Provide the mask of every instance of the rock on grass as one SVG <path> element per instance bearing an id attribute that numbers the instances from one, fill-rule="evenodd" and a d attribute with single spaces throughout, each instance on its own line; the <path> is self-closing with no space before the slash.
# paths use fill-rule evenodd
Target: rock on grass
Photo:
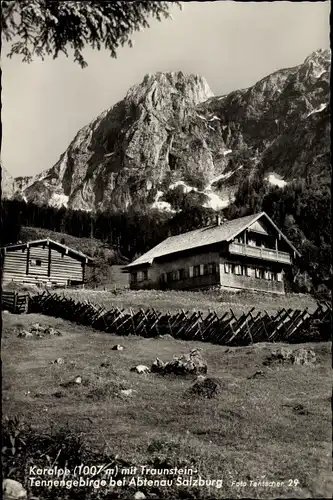
<path id="1" fill-rule="evenodd" d="M 274 351 L 268 356 L 264 362 L 264 365 L 277 364 L 282 364 L 287 363 L 299 365 L 314 365 L 316 362 L 316 356 L 315 352 L 311 349 L 301 348 L 295 349 L 283 347 Z"/>
<path id="2" fill-rule="evenodd" d="M 27 499 L 27 493 L 22 484 L 15 480 L 11 479 L 4 479 L 2 487 L 3 489 L 3 499 L 6 500 L 23 500 Z"/>
<path id="3" fill-rule="evenodd" d="M 170 373 L 178 375 L 195 374 L 207 374 L 207 363 L 203 358 L 199 349 L 193 349 L 189 354 L 185 354 L 181 356 L 177 357 L 165 363 L 158 358 L 156 359 L 151 368 L 152 372 L 164 374 L 170 374 Z"/>
<path id="4" fill-rule="evenodd" d="M 218 380 L 213 378 L 205 378 L 199 377 L 189 391 L 189 395 L 196 396 L 208 398 L 212 398 L 217 396 L 219 392 L 220 388 L 220 384 Z"/>

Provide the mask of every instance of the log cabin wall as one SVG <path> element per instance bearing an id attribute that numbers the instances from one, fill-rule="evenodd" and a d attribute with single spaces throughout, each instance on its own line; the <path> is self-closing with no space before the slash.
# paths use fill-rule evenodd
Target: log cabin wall
<path id="1" fill-rule="evenodd" d="M 13 282 L 20 283 L 28 283 L 30 284 L 37 283 L 65 285 L 71 281 L 77 283 L 83 283 L 84 279 L 85 262 L 65 253 L 64 249 L 52 248 L 52 245 L 42 244 L 41 245 L 31 246 L 12 250 L 8 249 L 3 253 L 3 275 L 2 277 L 3 283 Z"/>
<path id="2" fill-rule="evenodd" d="M 78 282 L 83 282 L 83 270 L 85 264 L 71 256 L 65 254 L 58 251 L 57 249 L 51 248 L 50 278 L 51 281 L 62 282 L 67 282 L 67 280 Z"/>
<path id="3" fill-rule="evenodd" d="M 14 281 L 15 282 L 19 282 L 23 280 L 26 276 L 27 264 L 27 249 L 26 248 L 22 249 L 19 249 L 15 251 L 3 253 L 3 275 L 2 277 L 3 283 Z"/>
<path id="4" fill-rule="evenodd" d="M 32 246 L 27 249 L 27 256 L 28 262 L 27 275 L 32 276 L 42 276 L 47 277 L 48 273 L 49 263 L 48 265 L 49 257 L 49 248 L 46 244 L 45 246 Z"/>

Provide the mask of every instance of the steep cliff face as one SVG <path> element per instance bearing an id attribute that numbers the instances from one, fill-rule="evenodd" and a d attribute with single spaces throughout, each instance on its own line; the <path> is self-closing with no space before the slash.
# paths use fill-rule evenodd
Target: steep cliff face
<path id="1" fill-rule="evenodd" d="M 221 208 L 231 200 L 241 175 L 255 175 L 259 172 L 271 179 L 277 176 L 287 182 L 296 177 L 307 175 L 327 176 L 330 172 L 329 109 L 329 82 L 330 52 L 319 50 L 311 55 L 299 66 L 278 71 L 264 78 L 249 89 L 239 90 L 222 97 L 215 97 L 204 78 L 196 75 L 185 75 L 181 72 L 171 73 L 157 73 L 146 75 L 141 83 L 132 87 L 123 100 L 104 112 L 92 122 L 81 129 L 55 165 L 34 178 L 15 180 L 11 195 L 19 190 L 26 199 L 57 206 L 64 205 L 74 209 L 93 210 L 126 209 L 133 205 L 160 208 L 171 208 L 165 197 L 177 186 L 186 191 L 193 190 L 206 195 L 202 198 L 208 207 Z"/>

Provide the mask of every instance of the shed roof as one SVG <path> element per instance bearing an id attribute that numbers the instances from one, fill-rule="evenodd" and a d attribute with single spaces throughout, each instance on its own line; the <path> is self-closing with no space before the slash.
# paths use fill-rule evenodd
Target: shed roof
<path id="1" fill-rule="evenodd" d="M 44 238 L 46 239 L 35 240 L 27 242 L 8 245 L 2 248 L 2 250 L 9 251 L 14 251 L 21 248 L 27 248 L 33 246 L 47 245 L 51 244 L 53 246 L 65 251 L 66 252 L 73 255 L 73 257 L 79 260 L 87 260 L 91 262 L 95 259 L 81 252 L 58 242 L 49 238 Z"/>
<path id="2" fill-rule="evenodd" d="M 201 228 L 177 235 L 169 237 L 147 252 L 125 267 L 125 270 L 129 268 L 152 263 L 156 258 L 196 248 L 203 247 L 217 243 L 230 241 L 260 218 L 265 217 L 291 248 L 295 252 L 300 256 L 299 252 L 279 229 L 265 212 L 247 216 L 224 222 L 220 225 L 215 225 Z"/>

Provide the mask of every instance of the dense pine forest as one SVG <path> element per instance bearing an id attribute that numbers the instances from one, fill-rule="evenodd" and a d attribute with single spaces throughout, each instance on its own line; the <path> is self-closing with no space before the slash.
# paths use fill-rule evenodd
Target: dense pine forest
<path id="1" fill-rule="evenodd" d="M 82 238 L 94 238 L 104 242 L 126 258 L 132 260 L 169 236 L 207 225 L 214 220 L 216 213 L 211 209 L 202 208 L 194 198 L 180 192 L 172 201 L 177 211 L 173 213 L 153 211 L 140 206 L 126 212 L 114 212 L 93 214 L 81 211 L 74 211 L 63 208 L 58 209 L 17 200 L 2 200 L 2 218 L 1 245 L 19 241 L 21 227 L 28 226 L 51 230 Z M 221 213 L 227 220 L 262 211 L 266 212 L 300 251 L 302 256 L 293 272 L 291 283 L 293 291 L 328 294 L 332 284 L 331 235 L 331 193 L 329 184 L 317 184 L 310 179 L 295 181 L 282 189 L 270 185 L 261 178 L 251 180 L 247 179 L 240 183 L 234 202 Z"/>

